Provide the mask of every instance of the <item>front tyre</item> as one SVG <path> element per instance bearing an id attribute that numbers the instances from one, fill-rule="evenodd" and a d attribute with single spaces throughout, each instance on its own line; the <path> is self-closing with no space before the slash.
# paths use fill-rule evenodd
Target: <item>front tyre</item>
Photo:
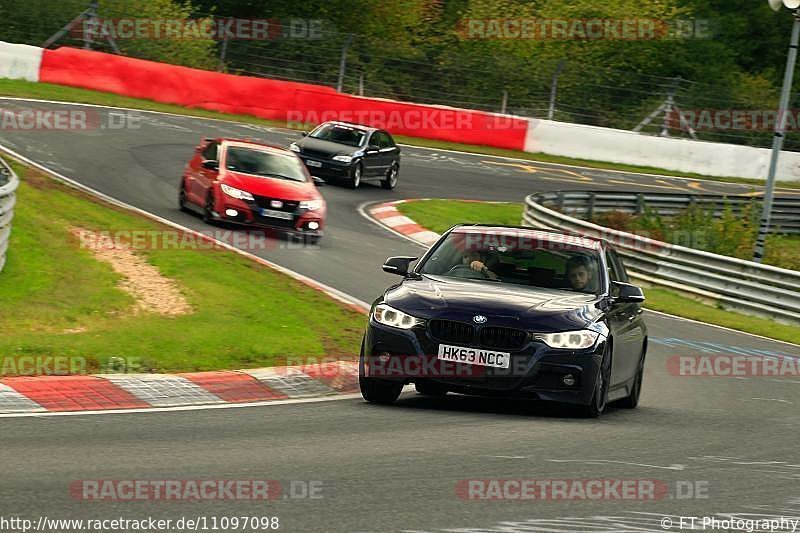
<path id="1" fill-rule="evenodd" d="M 381 181 L 381 185 L 383 189 L 391 190 L 395 188 L 397 184 L 398 180 L 399 167 L 396 161 L 387 171 L 385 179 Z"/>
<path id="2" fill-rule="evenodd" d="M 180 211 L 188 212 L 189 210 L 186 204 L 187 201 L 186 198 L 185 184 L 183 179 L 181 179 L 180 188 L 179 186 L 178 204 Z"/>
<path id="3" fill-rule="evenodd" d="M 317 234 L 306 234 L 302 237 L 304 245 L 313 246 L 318 246 L 321 236 Z"/>
<path id="4" fill-rule="evenodd" d="M 213 192 L 209 191 L 206 199 L 203 211 L 203 221 L 208 224 L 212 225 L 216 223 L 216 220 L 214 215 L 215 211 L 215 201 Z"/>
<path id="5" fill-rule="evenodd" d="M 362 396 L 367 402 L 385 405 L 391 404 L 396 401 L 402 391 L 403 384 L 384 381 L 373 378 L 366 377 L 364 372 L 365 362 L 363 343 L 359 362 L 359 385 Z"/>
<path id="6" fill-rule="evenodd" d="M 359 385 L 362 396 L 367 402 L 386 405 L 394 403 L 399 396 L 402 390 L 402 384 L 397 384 L 389 382 L 385 382 L 372 378 L 359 378 Z"/>
<path id="7" fill-rule="evenodd" d="M 618 405 L 624 408 L 633 409 L 637 407 L 639 402 L 643 380 L 645 353 L 643 352 L 641 356 L 630 394 L 618 402 Z"/>
<path id="8" fill-rule="evenodd" d="M 350 178 L 348 182 L 348 186 L 352 189 L 356 189 L 360 186 L 363 173 L 363 166 L 361 162 L 355 164 L 351 171 Z"/>
<path id="9" fill-rule="evenodd" d="M 580 412 L 581 416 L 585 418 L 598 418 L 605 412 L 608 402 L 608 397 L 611 369 L 612 347 L 610 339 L 607 342 L 594 390 L 591 401 L 588 405 L 581 407 Z"/>

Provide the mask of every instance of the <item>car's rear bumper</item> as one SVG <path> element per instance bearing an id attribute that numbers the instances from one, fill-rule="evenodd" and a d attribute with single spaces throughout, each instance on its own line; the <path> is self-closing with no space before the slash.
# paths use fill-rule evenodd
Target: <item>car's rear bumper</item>
<path id="1" fill-rule="evenodd" d="M 592 349 L 577 352 L 551 349 L 541 342 L 531 341 L 519 350 L 511 352 L 511 361 L 508 369 L 498 369 L 462 363 L 444 366 L 437 359 L 439 344 L 429 337 L 424 327 L 405 330 L 384 326 L 370 319 L 364 341 L 364 375 L 375 378 L 406 383 L 426 381 L 444 384 L 451 391 L 467 394 L 504 397 L 520 397 L 584 405 L 591 402 L 606 343 L 601 342 Z"/>

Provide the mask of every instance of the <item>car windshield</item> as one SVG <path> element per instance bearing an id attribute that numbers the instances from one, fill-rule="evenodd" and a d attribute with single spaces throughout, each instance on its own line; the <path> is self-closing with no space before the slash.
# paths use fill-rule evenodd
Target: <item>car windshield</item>
<path id="1" fill-rule="evenodd" d="M 505 283 L 594 294 L 598 294 L 602 288 L 599 272 L 599 255 L 594 250 L 561 242 L 545 241 L 538 242 L 534 239 L 504 236 L 495 234 L 452 232 L 419 267 L 418 273 L 439 276 L 477 280 L 495 283 Z"/>
<path id="2" fill-rule="evenodd" d="M 319 127 L 310 133 L 309 137 L 354 147 L 362 146 L 366 137 L 366 131 L 351 127 L 337 124 L 326 124 Z"/>
<path id="3" fill-rule="evenodd" d="M 308 181 L 301 161 L 292 155 L 268 152 L 268 151 L 235 146 L 227 148 L 226 163 L 226 169 L 238 172 L 267 177 L 284 179 L 301 182 Z"/>

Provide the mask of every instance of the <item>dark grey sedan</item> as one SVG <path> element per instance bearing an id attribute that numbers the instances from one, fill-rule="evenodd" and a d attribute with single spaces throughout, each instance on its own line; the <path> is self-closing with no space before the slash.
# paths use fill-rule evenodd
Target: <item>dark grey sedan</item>
<path id="1" fill-rule="evenodd" d="M 397 186 L 400 161 L 400 149 L 388 131 L 352 123 L 334 121 L 321 124 L 309 133 L 304 133 L 302 138 L 289 146 L 304 162 L 310 174 L 327 180 L 343 181 L 353 188 L 358 188 L 362 182 L 374 181 L 386 189 L 393 189 Z"/>

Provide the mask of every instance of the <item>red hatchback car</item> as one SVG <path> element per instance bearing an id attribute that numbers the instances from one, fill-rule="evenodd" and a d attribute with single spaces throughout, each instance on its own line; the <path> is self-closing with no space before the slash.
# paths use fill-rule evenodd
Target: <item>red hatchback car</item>
<path id="1" fill-rule="evenodd" d="M 196 147 L 194 155 L 185 167 L 179 189 L 179 205 L 181 209 L 200 212 L 208 223 L 220 221 L 273 228 L 300 235 L 315 242 L 323 234 L 326 212 L 326 202 L 317 190 L 317 184 L 325 183 L 310 176 L 303 163 L 292 151 L 252 141 L 222 138 L 208 138 Z"/>

